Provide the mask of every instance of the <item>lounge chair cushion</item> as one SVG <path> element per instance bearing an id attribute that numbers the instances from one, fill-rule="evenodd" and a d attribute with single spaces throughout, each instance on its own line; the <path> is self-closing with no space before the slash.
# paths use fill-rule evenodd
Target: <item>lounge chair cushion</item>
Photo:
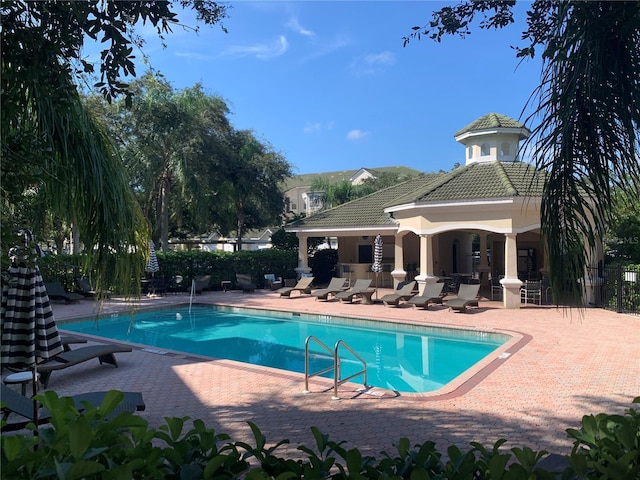
<path id="1" fill-rule="evenodd" d="M 478 295 L 480 285 L 476 284 L 461 284 L 459 289 L 457 298 L 448 301 L 444 304 L 451 310 L 465 311 L 467 307 L 472 306 L 478 307 Z"/>
<path id="2" fill-rule="evenodd" d="M 354 285 L 348 290 L 337 293 L 335 297 L 341 301 L 346 301 L 351 302 L 354 296 L 359 296 L 363 291 L 367 291 L 371 285 L 372 279 L 357 279 Z"/>
<path id="3" fill-rule="evenodd" d="M 407 300 L 414 296 L 413 291 L 415 287 L 415 281 L 410 281 L 391 294 L 387 294 L 381 297 L 381 299 L 385 306 L 396 306 L 403 300 Z"/>
<path id="4" fill-rule="evenodd" d="M 49 379 L 53 371 L 64 369 L 98 357 L 100 364 L 107 363 L 117 367 L 118 365 L 114 354 L 122 352 L 131 352 L 132 348 L 118 345 L 91 345 L 64 352 L 56 356 L 52 359 L 38 366 L 38 370 L 41 382 L 45 388 L 47 388 Z"/>
<path id="5" fill-rule="evenodd" d="M 316 297 L 316 299 L 320 299 L 327 300 L 329 295 L 335 295 L 343 290 L 347 279 L 342 277 L 333 277 L 327 287 L 323 289 L 319 289 L 312 292 L 312 296 Z"/>
<path id="6" fill-rule="evenodd" d="M 415 307 L 421 307 L 428 309 L 429 304 L 442 304 L 444 295 L 443 290 L 445 286 L 445 283 L 440 282 L 438 283 L 433 283 L 426 285 L 422 293 L 408 300 L 408 303 Z"/>
<path id="7" fill-rule="evenodd" d="M 284 287 L 275 291 L 282 296 L 290 297 L 293 292 L 297 291 L 301 294 L 311 294 L 311 284 L 315 277 L 303 277 L 292 287 Z"/>
<path id="8" fill-rule="evenodd" d="M 272 290 L 276 290 L 283 287 L 283 281 L 281 277 L 276 277 L 276 275 L 274 274 L 266 274 L 264 275 L 265 283 L 265 288 Z"/>

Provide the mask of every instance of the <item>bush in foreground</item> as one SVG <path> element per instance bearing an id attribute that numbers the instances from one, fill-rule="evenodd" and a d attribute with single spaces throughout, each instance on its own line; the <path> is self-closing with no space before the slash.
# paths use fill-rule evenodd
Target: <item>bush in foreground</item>
<path id="1" fill-rule="evenodd" d="M 184 430 L 190 418 L 165 418 L 165 424 L 155 430 L 143 418 L 128 412 L 112 415 L 113 410 L 122 398 L 122 392 L 112 391 L 107 395 L 102 405 L 96 408 L 89 406 L 80 414 L 70 398 L 60 398 L 51 390 L 37 397 L 52 414 L 51 424 L 25 434 L 2 437 L 1 472 L 5 479 L 197 479 L 379 479 L 481 479 L 504 480 L 527 479 L 640 479 L 640 412 L 632 407 L 623 415 L 584 415 L 580 429 L 569 429 L 568 434 L 574 441 L 572 452 L 567 458 L 569 465 L 559 477 L 537 465 L 547 452 L 524 448 L 500 449 L 507 440 L 499 440 L 490 449 L 474 442 L 464 451 L 452 445 L 443 455 L 430 440 L 413 446 L 407 438 L 400 439 L 395 453 L 382 452 L 379 459 L 362 455 L 357 448 L 345 449 L 342 442 L 332 441 L 315 427 L 311 428 L 316 446 L 299 446 L 300 455 L 296 459 L 280 457 L 276 451 L 289 442 L 285 439 L 268 448 L 266 439 L 257 426 L 249 422 L 256 443 L 233 442 L 228 435 L 207 428 L 201 420 L 194 420 L 191 429 Z M 640 396 L 633 402 L 640 403 Z"/>

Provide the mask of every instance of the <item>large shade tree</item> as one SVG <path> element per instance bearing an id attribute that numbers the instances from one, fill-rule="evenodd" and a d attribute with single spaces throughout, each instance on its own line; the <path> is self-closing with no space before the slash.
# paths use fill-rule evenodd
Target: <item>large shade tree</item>
<path id="1" fill-rule="evenodd" d="M 251 130 L 234 131 L 230 144 L 230 160 L 224 173 L 225 180 L 222 187 L 225 192 L 226 200 L 221 202 L 220 207 L 225 207 L 223 214 L 226 219 L 221 218 L 218 228 L 221 233 L 227 235 L 234 232 L 237 239 L 236 247 L 242 249 L 242 237 L 247 230 L 279 224 L 285 205 L 284 193 L 281 187 L 285 179 L 291 175 L 291 166 L 282 154 L 274 150 L 271 145 L 258 139 Z"/>
<path id="2" fill-rule="evenodd" d="M 161 37 L 179 22 L 170 2 L 24 1 L 5 0 L 0 6 L 1 23 L 0 130 L 0 153 L 2 157 L 2 212 L 3 252 L 6 247 L 6 236 L 17 219 L 29 222 L 20 209 L 25 192 L 35 191 L 44 197 L 46 208 L 76 225 L 88 250 L 88 260 L 101 278 L 107 274 L 124 285 L 142 269 L 143 261 L 133 262 L 129 254 L 133 248 L 146 246 L 148 230 L 131 190 L 124 169 L 102 128 L 86 113 L 78 93 L 79 75 L 97 70 L 100 78 L 97 86 L 108 99 L 130 94 L 123 77 L 136 74 L 132 47 L 141 43 L 134 30 L 141 20 L 154 26 Z M 195 9 L 198 20 L 214 25 L 226 16 L 226 6 L 211 1 L 181 0 L 178 4 Z M 95 65 L 81 57 L 82 45 L 90 38 L 100 41 L 104 47 Z M 110 269 L 109 252 L 115 252 L 115 271 Z"/>
<path id="3" fill-rule="evenodd" d="M 527 14 L 527 28 L 523 33 L 524 46 L 517 49 L 517 55 L 524 58 L 535 55 L 540 48 L 543 61 L 540 86 L 531 96 L 535 112 L 525 122 L 535 125 L 529 143 L 536 166 L 549 171 L 541 205 L 541 231 L 547 250 L 554 298 L 559 302 L 583 302 L 583 289 L 580 282 L 598 241 L 604 236 L 611 218 L 612 193 L 615 189 L 630 198 L 640 199 L 640 1 L 600 2 L 535 0 L 529 7 Z M 468 35 L 474 18 L 481 16 L 479 28 L 500 28 L 514 23 L 514 1 L 468 1 L 439 9 L 425 26 L 417 26 L 405 39 L 405 44 L 423 36 L 439 41 L 447 34 Z"/>
<path id="4" fill-rule="evenodd" d="M 101 116 L 110 126 L 111 135 L 120 147 L 121 152 L 146 217 L 152 225 L 152 229 L 163 250 L 167 250 L 169 237 L 179 231 L 186 233 L 198 233 L 210 230 L 217 220 L 220 184 L 225 180 L 222 175 L 229 160 L 229 142 L 233 131 L 227 117 L 229 110 L 223 99 L 206 94 L 200 84 L 181 90 L 175 90 L 162 76 L 147 74 L 131 84 L 131 90 L 134 94 L 131 107 L 123 99 L 110 107 L 102 104 L 103 109 Z"/>

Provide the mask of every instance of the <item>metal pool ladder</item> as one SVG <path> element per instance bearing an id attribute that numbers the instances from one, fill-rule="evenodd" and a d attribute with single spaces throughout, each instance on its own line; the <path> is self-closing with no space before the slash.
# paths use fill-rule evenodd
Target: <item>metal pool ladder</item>
<path id="1" fill-rule="evenodd" d="M 363 381 L 365 389 L 367 389 L 367 368 L 365 360 L 359 355 L 346 343 L 342 340 L 337 341 L 333 350 L 332 350 L 315 336 L 311 335 L 306 338 L 305 343 L 305 388 L 304 393 L 310 393 L 308 381 L 310 377 L 318 376 L 333 370 L 334 372 L 334 394 L 331 399 L 337 400 L 340 399 L 338 395 L 338 386 L 359 375 L 363 375 Z M 313 373 L 309 373 L 309 345 L 312 340 L 334 357 L 333 366 L 331 366 Z M 339 349 L 342 345 L 361 362 L 364 369 L 341 380 L 341 360 L 339 354 Z"/>

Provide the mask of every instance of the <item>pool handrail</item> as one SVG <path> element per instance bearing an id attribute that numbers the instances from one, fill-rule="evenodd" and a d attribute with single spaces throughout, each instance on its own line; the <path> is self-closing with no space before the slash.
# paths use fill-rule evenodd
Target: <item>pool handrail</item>
<path id="1" fill-rule="evenodd" d="M 337 400 L 341 398 L 338 395 L 338 386 L 359 375 L 363 375 L 363 383 L 366 390 L 367 388 L 367 368 L 366 361 L 345 342 L 339 339 L 332 350 L 315 336 L 311 335 L 305 339 L 305 388 L 304 393 L 310 393 L 308 381 L 311 376 L 318 376 L 328 372 L 334 369 L 334 394 L 331 399 Z M 334 361 L 332 366 L 326 368 L 313 373 L 309 373 L 309 344 L 311 340 L 315 342 L 329 353 L 333 355 Z M 351 352 L 363 365 L 363 370 L 355 373 L 343 379 L 341 377 L 341 362 L 339 354 L 339 346 L 343 346 Z"/>

